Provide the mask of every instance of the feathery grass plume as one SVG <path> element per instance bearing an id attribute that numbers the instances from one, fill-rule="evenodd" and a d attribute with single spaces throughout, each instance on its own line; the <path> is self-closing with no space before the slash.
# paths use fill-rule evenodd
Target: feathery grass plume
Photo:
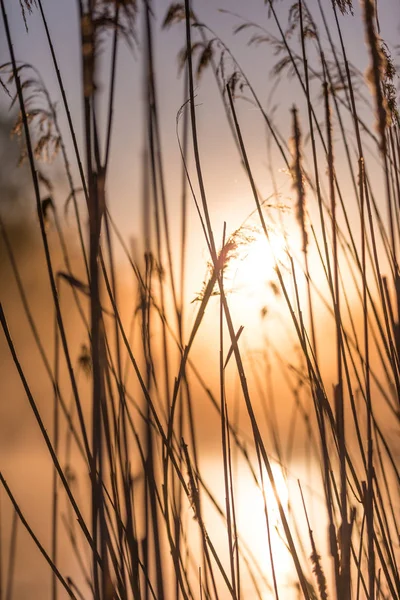
<path id="1" fill-rule="evenodd" d="M 199 57 L 196 69 L 196 79 L 198 82 L 203 71 L 208 67 L 214 56 L 214 46 L 217 39 L 213 38 L 208 41 L 193 42 L 190 52 L 192 56 L 199 52 Z M 189 52 L 185 45 L 178 55 L 179 71 L 183 71 L 187 62 Z"/>
<path id="2" fill-rule="evenodd" d="M 133 46 L 133 41 L 137 42 L 136 29 L 136 24 L 138 9 L 136 0 L 101 0 L 95 5 L 95 9 L 93 13 L 93 24 L 95 51 L 97 55 L 104 40 L 104 34 L 108 32 L 117 30 L 131 49 Z"/>
<path id="3" fill-rule="evenodd" d="M 56 125 L 56 107 L 51 101 L 49 93 L 39 72 L 34 66 L 28 63 L 20 63 L 17 68 L 21 81 L 21 89 L 23 90 L 28 123 L 34 134 L 34 157 L 39 161 L 51 163 L 60 151 L 61 137 Z M 26 149 L 24 144 L 22 111 L 20 111 L 11 133 L 12 136 L 16 136 L 20 139 L 21 145 L 20 164 L 26 159 Z M 0 67 L 0 72 L 8 76 L 6 85 L 16 82 L 11 63 L 7 62 Z M 6 91 L 11 98 L 11 108 L 18 101 L 17 92 L 11 94 L 7 86 Z"/>
<path id="4" fill-rule="evenodd" d="M 383 83 L 387 68 L 387 58 L 382 49 L 382 44 L 379 36 L 376 31 L 376 7 L 375 0 L 362 0 L 363 18 L 364 22 L 366 43 L 370 54 L 370 65 L 366 73 L 366 78 L 370 85 L 375 102 L 376 120 L 376 129 L 380 136 L 380 145 L 382 153 L 386 153 L 386 126 L 391 124 L 391 115 L 388 106 L 387 99 L 383 92 Z"/>
<path id="5" fill-rule="evenodd" d="M 225 271 L 230 261 L 238 257 L 242 249 L 254 242 L 256 238 L 255 236 L 258 231 L 257 227 L 249 225 L 242 225 L 231 234 L 221 249 L 218 255 L 218 262 L 222 273 Z"/>
<path id="6" fill-rule="evenodd" d="M 241 93 L 243 91 L 245 83 L 241 73 L 237 70 L 235 70 L 230 77 L 227 84 L 232 95 L 232 98 L 235 99 L 237 94 L 237 90 L 238 88 Z"/>
<path id="7" fill-rule="evenodd" d="M 207 275 L 203 284 L 202 290 L 191 302 L 202 301 L 208 293 L 212 296 L 218 296 L 220 293 L 217 282 L 219 276 L 224 277 L 231 262 L 238 259 L 244 259 L 246 255 L 245 248 L 255 241 L 258 230 L 257 227 L 244 224 L 236 230 L 230 235 L 217 254 L 217 264 L 215 265 L 210 261 L 207 265 Z M 225 293 L 229 293 L 230 290 L 225 289 Z"/>
<path id="8" fill-rule="evenodd" d="M 27 19 L 26 14 L 26 9 L 30 15 L 31 14 L 34 6 L 36 7 L 37 5 L 36 0 L 19 0 L 19 2 L 25 27 L 26 31 L 28 31 Z"/>
<path id="9" fill-rule="evenodd" d="M 213 45 L 214 39 L 212 39 L 206 44 L 204 44 L 204 49 L 201 53 L 196 73 L 197 79 L 199 79 L 203 70 L 207 68 L 211 61 L 213 57 Z"/>
<path id="10" fill-rule="evenodd" d="M 313 564 L 313 572 L 315 575 L 321 600 L 328 600 L 327 585 L 325 575 L 321 563 L 321 557 L 318 553 L 316 547 L 312 530 L 309 531 L 312 548 L 312 554 L 309 556 Z"/>
<path id="11" fill-rule="evenodd" d="M 312 550 L 310 557 L 313 565 L 313 572 L 315 575 L 321 600 L 328 600 L 328 594 L 326 578 L 321 564 L 321 557 L 317 550 L 317 549 L 312 529 L 310 523 L 306 507 L 302 489 L 300 482 L 298 481 L 299 488 L 304 511 L 306 519 L 309 536 Z"/>
<path id="12" fill-rule="evenodd" d="M 163 22 L 162 28 L 168 28 L 172 25 L 185 20 L 185 8 L 183 3 L 172 3 L 169 7 Z M 190 9 L 190 19 L 195 20 L 193 11 Z"/>
<path id="13" fill-rule="evenodd" d="M 290 141 L 293 160 L 291 167 L 291 173 L 293 180 L 293 187 L 297 192 L 297 206 L 296 215 L 302 234 L 302 248 L 303 252 L 307 252 L 308 240 L 308 235 L 306 229 L 306 200 L 304 183 L 302 171 L 301 133 L 297 113 L 297 109 L 294 105 L 292 109 L 293 121 L 293 135 Z"/>
<path id="14" fill-rule="evenodd" d="M 353 5 L 352 0 L 334 0 L 334 3 L 339 9 L 342 14 L 346 14 L 350 12 L 350 14 L 353 14 Z"/>
<path id="15" fill-rule="evenodd" d="M 301 7 L 303 12 L 302 17 L 302 21 L 303 25 L 302 30 L 302 35 L 306 38 L 317 38 L 317 32 L 315 24 L 310 12 L 305 5 Z M 297 1 L 289 8 L 288 20 L 288 24 L 286 32 L 286 36 L 289 38 L 293 33 L 299 29 L 300 25 L 300 17 L 299 13 L 300 9 L 298 1 Z"/>
<path id="16" fill-rule="evenodd" d="M 397 102 L 397 89 L 394 80 L 397 75 L 397 71 L 388 47 L 386 43 L 382 41 L 381 44 L 381 50 L 386 60 L 384 77 L 382 82 L 384 95 L 387 101 L 388 109 L 390 113 L 392 122 L 395 123 L 400 124 L 400 119 Z"/>

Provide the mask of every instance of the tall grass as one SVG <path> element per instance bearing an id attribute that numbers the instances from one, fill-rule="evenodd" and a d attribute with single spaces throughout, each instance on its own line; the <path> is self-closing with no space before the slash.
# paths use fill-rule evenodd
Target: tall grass
<path id="1" fill-rule="evenodd" d="M 169 199 L 159 89 L 154 54 L 154 7 L 151 2 L 78 0 L 81 72 L 75 82 L 81 91 L 82 131 L 69 105 L 43 1 L 19 0 L 28 27 L 31 10 L 40 15 L 62 102 L 56 109 L 36 66 L 17 62 L 7 0 L 0 0 L 9 58 L 1 68 L 1 83 L 20 111 L 16 126 L 30 174 L 53 311 L 52 341 L 43 338 L 10 236 L 6 211 L 0 210 L 1 245 L 9 262 L 25 317 L 53 392 L 52 420 L 41 410 L 29 369 L 23 365 L 4 302 L 0 307 L 0 317 L 5 343 L 52 461 L 53 475 L 49 517 L 50 543 L 48 548 L 26 516 L 26 499 L 14 493 L 6 471 L 2 472 L 2 524 L 12 519 L 11 538 L 1 537 L 0 597 L 12 600 L 23 565 L 18 563 L 17 523 L 21 523 L 49 566 L 51 598 L 139 599 L 146 598 L 256 598 L 357 599 L 400 598 L 399 551 L 400 288 L 399 281 L 400 141 L 394 64 L 379 32 L 375 1 L 363 0 L 361 12 L 370 65 L 364 77 L 349 60 L 341 24 L 352 17 L 352 1 L 308 4 L 300 0 L 289 7 L 287 28 L 278 5 L 270 0 L 265 5 L 276 35 L 236 14 L 235 35 L 277 56 L 276 75 L 295 77 L 301 94 L 286 119 L 292 122 L 292 134 L 284 133 L 231 50 L 208 24 L 200 22 L 190 1 L 169 6 L 163 25 L 182 37 L 182 104 L 177 117 L 177 141 L 181 155 L 179 241 L 173 239 L 171 220 L 177 220 L 176 205 Z M 284 326 L 297 341 L 298 358 L 287 356 L 271 334 L 266 338 L 261 360 L 248 357 L 242 323 L 236 323 L 234 295 L 227 293 L 228 268 L 254 240 L 244 225 L 230 235 L 225 222 L 223 233 L 215 230 L 202 160 L 202 142 L 197 121 L 196 88 L 205 69 L 212 73 L 254 204 L 255 229 L 266 238 L 276 277 L 273 289 L 281 304 Z M 108 187 L 112 160 L 117 81 L 127 76 L 117 70 L 121 43 L 138 44 L 143 68 L 144 126 L 141 205 L 143 237 L 131 251 L 114 221 Z M 264 202 L 252 163 L 252 149 L 240 105 L 243 99 L 251 102 L 265 125 L 276 209 Z M 188 203 L 194 203 L 209 256 L 209 270 L 196 301 L 194 321 L 188 319 L 187 280 L 191 259 L 188 249 Z M 75 216 L 78 245 L 69 240 L 40 163 L 45 154 L 59 154 Z M 240 524 L 239 495 L 244 471 L 262 498 L 263 557 L 258 555 Z M 205 470 L 198 404 L 207 401 L 219 418 L 221 495 Z M 216 356 L 217 383 L 193 351 L 208 313 L 218 302 L 218 326 L 208 341 L 209 353 Z M 278 156 L 292 182 L 293 212 L 298 231 L 285 229 L 272 156 Z M 127 321 L 123 307 L 119 262 L 124 255 L 134 278 L 133 310 Z M 309 476 L 292 489 L 294 448 L 301 434 Z M 290 558 L 290 574 L 281 575 L 279 543 Z M 66 549 L 77 565 L 75 574 L 68 573 L 59 549 Z M 273 231 L 278 228 L 286 246 L 284 259 L 278 256 Z M 321 314 L 328 314 L 334 335 L 330 341 L 321 329 Z M 71 326 L 62 299 L 67 293 L 77 321 Z M 70 342 L 70 326 L 81 333 L 80 351 Z M 109 55 L 109 72 L 100 71 L 100 49 Z M 277 403 L 285 404 L 290 414 L 287 424 L 281 421 Z M 284 392 L 274 393 L 275 380 L 285 381 Z M 282 493 L 280 476 L 287 480 L 288 499 Z M 213 525 L 216 515 L 223 525 L 219 534 Z M 251 515 L 254 496 L 249 495 L 246 509 Z"/>

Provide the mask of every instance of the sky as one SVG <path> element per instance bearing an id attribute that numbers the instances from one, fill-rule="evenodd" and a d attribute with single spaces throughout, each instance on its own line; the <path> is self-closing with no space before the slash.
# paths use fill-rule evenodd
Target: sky
<path id="1" fill-rule="evenodd" d="M 143 112 L 141 105 L 141 82 L 142 72 L 139 47 L 132 52 L 121 43 L 119 58 L 119 72 L 124 74 L 118 79 L 113 142 L 113 158 L 109 186 L 113 213 L 121 225 L 125 235 L 136 234 L 135 216 L 136 194 L 138 190 L 140 160 L 133 160 L 133 156 L 141 156 Z M 231 29 L 242 22 L 237 18 L 220 12 L 219 8 L 241 14 L 275 34 L 276 30 L 272 19 L 268 19 L 267 9 L 261 1 L 242 2 L 229 0 L 218 2 L 203 0 L 193 5 L 201 21 L 211 26 L 233 51 L 264 103 L 279 81 L 279 101 L 275 118 L 287 140 L 290 135 L 289 110 L 294 102 L 301 105 L 303 101 L 296 81 L 281 81 L 270 76 L 270 70 L 276 59 L 268 45 L 250 48 L 246 45 L 250 35 L 246 30 L 233 37 Z M 250 195 L 245 179 L 238 172 L 239 159 L 222 118 L 222 108 L 211 73 L 206 73 L 196 88 L 197 109 L 200 131 L 200 146 L 211 209 L 219 214 L 228 206 L 240 204 L 243 196 L 249 199 Z M 180 173 L 180 159 L 175 130 L 176 115 L 183 101 L 182 78 L 178 76 L 177 54 L 184 45 L 184 28 L 182 24 L 161 32 L 161 24 L 169 3 L 159 0 L 155 5 L 154 27 L 156 70 L 166 167 L 169 174 L 168 185 L 172 196 L 176 195 L 176 180 Z M 81 111 L 78 80 L 79 66 L 76 3 L 54 0 L 43 4 L 53 39 L 74 121 L 80 135 Z M 6 2 L 17 56 L 21 60 L 30 61 L 38 67 L 54 101 L 58 102 L 60 116 L 62 112 L 60 97 L 39 14 L 35 11 L 28 16 L 29 34 L 25 31 L 18 2 Z M 253 168 L 262 176 L 264 189 L 268 194 L 268 176 L 262 173 L 262 167 L 265 162 L 265 140 L 256 111 L 242 103 L 239 109 L 245 136 L 249 143 Z M 363 72 L 367 64 L 360 21 L 357 15 L 341 19 L 346 47 L 350 56 Z M 399 26 L 393 18 L 396 0 L 390 0 L 380 7 L 380 19 L 382 32 L 389 43 L 396 41 Z M 6 62 L 8 58 L 5 36 L 0 35 L 0 62 Z M 278 14 L 283 17 L 291 3 L 281 1 L 276 3 Z M 100 92 L 106 91 L 107 86 L 105 74 L 100 75 Z M 316 7 L 316 0 L 311 0 L 310 7 Z M 139 38 L 142 24 L 138 23 Z"/>
<path id="2" fill-rule="evenodd" d="M 125 238 L 138 235 L 140 230 L 139 202 L 141 179 L 140 175 L 143 140 L 142 70 L 140 54 L 141 22 L 137 22 L 138 44 L 132 52 L 125 44 L 120 44 L 111 168 L 108 183 L 110 208 Z M 224 119 L 222 106 L 211 71 L 204 74 L 196 87 L 197 112 L 201 157 L 211 213 L 214 217 L 216 230 L 222 233 L 223 220 L 227 220 L 227 231 L 233 231 L 254 208 L 248 183 L 240 168 L 239 157 Z M 220 9 L 238 14 L 264 27 L 274 35 L 277 31 L 272 18 L 268 19 L 267 9 L 263 2 L 253 0 L 248 2 L 203 0 L 193 4 L 199 20 L 210 26 L 232 50 L 265 105 L 272 93 L 269 109 L 274 108 L 273 117 L 286 140 L 291 136 L 290 111 L 294 103 L 304 109 L 304 101 L 297 81 L 271 76 L 271 68 L 277 59 L 268 45 L 250 47 L 246 44 L 251 34 L 246 30 L 234 36 L 232 29 L 242 22 L 238 17 L 222 13 Z M 161 132 L 172 226 L 178 221 L 175 216 L 179 193 L 181 162 L 176 136 L 176 116 L 183 102 L 182 78 L 179 74 L 177 56 L 184 45 L 184 27 L 182 23 L 164 32 L 161 27 L 169 2 L 159 1 L 154 3 L 154 38 L 159 105 L 162 128 Z M 82 113 L 79 82 L 79 54 L 76 3 L 58 0 L 43 3 L 78 137 L 82 141 L 81 118 Z M 6 2 L 17 58 L 37 66 L 58 108 L 67 146 L 72 151 L 58 89 L 38 10 L 28 17 L 29 32 L 26 33 L 18 2 Z M 253 169 L 265 198 L 273 191 L 266 166 L 265 129 L 256 110 L 250 104 L 238 103 L 238 112 Z M 345 43 L 350 57 L 363 72 L 367 64 L 362 28 L 356 4 L 356 16 L 341 18 Z M 381 2 L 379 14 L 382 33 L 389 44 L 396 42 L 399 24 L 393 17 L 397 0 Z M 5 36 L 0 34 L 0 64 L 9 60 Z M 284 25 L 290 2 L 280 1 L 275 5 Z M 99 92 L 106 97 L 107 79 L 104 69 L 99 76 Z M 191 223 L 194 232 L 199 226 L 192 202 Z M 320 22 L 316 0 L 309 3 L 316 20 Z M 290 183 L 281 177 L 282 188 L 287 196 L 290 192 Z M 66 192 L 61 186 L 57 200 L 62 205 Z M 8 101 L 2 96 L 0 105 L 5 115 Z M 279 156 L 275 154 L 277 172 L 282 166 Z M 196 232 L 196 242 L 202 244 Z M 327 4 L 328 18 L 332 18 Z"/>

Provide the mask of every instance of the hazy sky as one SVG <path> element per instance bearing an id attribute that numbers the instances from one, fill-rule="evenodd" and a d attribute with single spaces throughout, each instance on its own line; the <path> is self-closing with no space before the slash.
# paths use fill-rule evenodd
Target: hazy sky
<path id="1" fill-rule="evenodd" d="M 134 56 L 122 43 L 120 47 L 112 167 L 109 180 L 110 204 L 113 212 L 120 221 L 125 235 L 137 233 L 137 227 L 134 206 L 138 204 L 137 195 L 140 183 L 140 154 L 142 146 L 141 64 L 140 48 L 135 48 Z M 200 145 L 211 208 L 219 213 L 245 196 L 249 198 L 248 208 L 253 209 L 247 183 L 239 170 L 239 160 L 223 118 L 222 108 L 211 73 L 206 72 L 196 90 L 200 131 Z M 267 18 L 267 8 L 261 0 L 252 0 L 244 3 L 238 0 L 202 0 L 192 4 L 201 21 L 211 26 L 232 49 L 264 104 L 278 81 L 270 77 L 270 70 L 276 59 L 268 45 L 249 48 L 246 44 L 252 33 L 246 30 L 233 37 L 232 28 L 242 22 L 237 18 L 219 12 L 220 8 L 241 14 L 275 34 L 277 30 L 272 19 Z M 161 31 L 161 24 L 169 4 L 165 1 L 156 1 L 155 6 L 154 28 L 159 102 L 169 190 L 173 196 L 177 193 L 176 184 L 180 175 L 180 160 L 175 133 L 175 118 L 183 100 L 181 81 L 177 74 L 177 54 L 184 45 L 184 25 L 172 27 L 169 31 Z M 77 24 L 76 2 L 62 0 L 43 1 L 74 120 L 79 135 L 81 120 L 79 46 L 77 42 Z M 29 31 L 26 35 L 18 1 L 6 1 L 15 46 L 18 58 L 35 64 L 39 69 L 55 101 L 60 99 L 40 17 L 36 10 L 28 17 Z M 271 191 L 266 170 L 264 127 L 256 111 L 249 105 L 241 103 L 239 109 L 245 137 L 250 149 L 253 167 L 260 178 L 259 184 L 266 195 Z M 301 105 L 303 100 L 297 81 L 287 82 L 284 77 L 272 106 L 279 100 L 275 119 L 287 140 L 290 134 L 290 109 L 294 102 Z M 367 62 L 361 24 L 358 14 L 359 8 L 355 2 L 356 16 L 341 18 L 346 47 L 350 57 L 364 71 Z M 396 43 L 398 34 L 399 19 L 394 19 L 397 0 L 387 0 L 379 3 L 382 35 L 390 43 Z M 275 5 L 285 27 L 288 8 L 292 2 L 280 1 Z M 0 63 L 9 60 L 5 37 L 0 29 Z M 310 0 L 309 5 L 316 20 L 320 22 L 316 0 Z M 100 91 L 107 89 L 107 74 L 103 71 L 100 76 Z M 324 2 L 328 16 L 331 20 L 330 2 Z M 247 209 L 243 203 L 243 217 Z M 139 39 L 141 25 L 138 21 Z M 60 116 L 63 111 L 59 102 Z"/>

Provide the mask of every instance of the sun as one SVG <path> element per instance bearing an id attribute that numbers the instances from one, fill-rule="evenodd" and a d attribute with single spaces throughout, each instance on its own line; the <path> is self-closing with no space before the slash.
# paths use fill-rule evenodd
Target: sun
<path id="1" fill-rule="evenodd" d="M 229 239 L 236 241 L 235 249 L 231 253 L 225 272 L 224 281 L 226 291 L 241 294 L 248 296 L 257 295 L 265 291 L 268 286 L 277 281 L 276 268 L 288 264 L 288 246 L 284 235 L 276 229 L 268 229 L 268 239 L 262 229 L 254 226 L 238 229 Z"/>

